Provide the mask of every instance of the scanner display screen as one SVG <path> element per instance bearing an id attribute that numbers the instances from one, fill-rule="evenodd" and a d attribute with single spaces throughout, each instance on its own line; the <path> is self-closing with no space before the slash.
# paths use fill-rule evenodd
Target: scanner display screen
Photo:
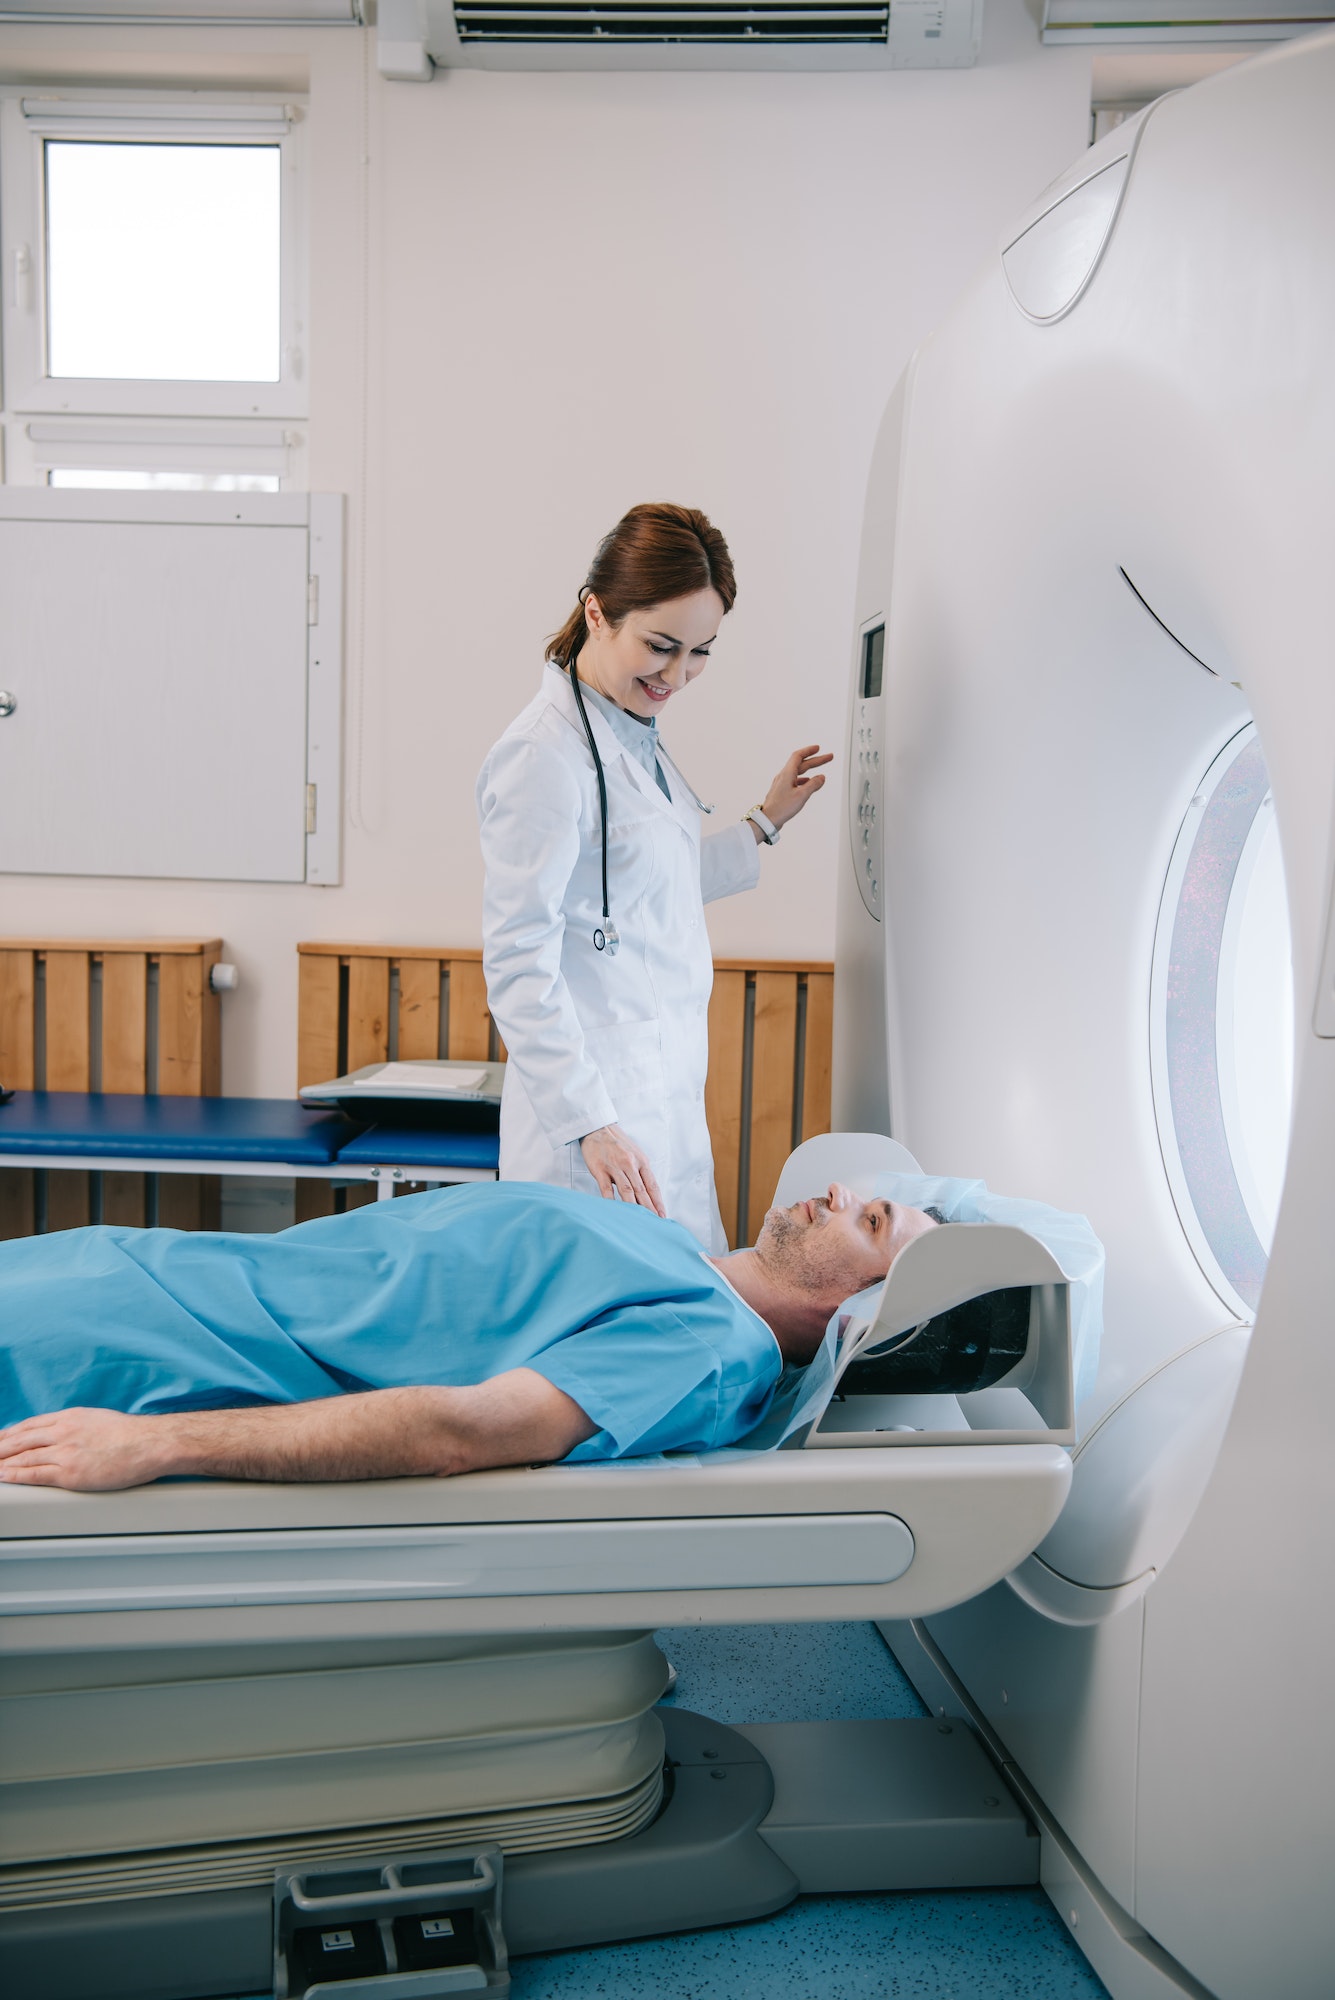
<path id="1" fill-rule="evenodd" d="M 861 695 L 863 699 L 879 697 L 882 692 L 885 630 L 883 623 L 864 634 L 862 642 Z"/>

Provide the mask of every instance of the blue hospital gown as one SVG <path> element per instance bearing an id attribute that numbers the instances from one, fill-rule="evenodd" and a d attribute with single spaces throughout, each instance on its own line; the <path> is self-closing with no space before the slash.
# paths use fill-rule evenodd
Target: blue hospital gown
<path id="1" fill-rule="evenodd" d="M 0 1422 L 81 1404 L 145 1413 L 283 1403 L 390 1386 L 473 1384 L 517 1367 L 530 1367 L 574 1399 L 600 1429 L 569 1455 L 574 1461 L 718 1447 L 733 1443 L 763 1417 L 782 1367 L 779 1349 L 767 1326 L 728 1286 L 685 1229 L 639 1208 L 537 1184 L 478 1185 L 380 1202 L 268 1236 L 98 1227 L 0 1243 Z"/>

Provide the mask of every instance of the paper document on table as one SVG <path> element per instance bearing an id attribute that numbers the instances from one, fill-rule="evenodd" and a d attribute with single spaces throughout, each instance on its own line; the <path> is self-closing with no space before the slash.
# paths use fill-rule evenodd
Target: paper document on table
<path id="1" fill-rule="evenodd" d="M 483 1068 L 449 1068 L 409 1062 L 388 1062 L 371 1073 L 353 1079 L 349 1088 L 370 1090 L 382 1095 L 396 1089 L 446 1094 L 457 1094 L 477 1091 L 485 1082 L 487 1071 Z"/>

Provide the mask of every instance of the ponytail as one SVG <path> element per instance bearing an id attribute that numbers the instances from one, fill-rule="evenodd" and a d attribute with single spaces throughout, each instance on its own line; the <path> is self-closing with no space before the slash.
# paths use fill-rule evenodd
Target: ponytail
<path id="1" fill-rule="evenodd" d="M 562 627 L 549 638 L 544 658 L 563 668 L 579 653 L 587 633 L 585 598 L 595 594 L 611 626 L 616 630 L 630 612 L 713 588 L 727 613 L 736 599 L 736 580 L 730 555 L 723 536 L 701 511 L 666 503 L 645 503 L 630 509 L 599 545 L 578 601 Z"/>

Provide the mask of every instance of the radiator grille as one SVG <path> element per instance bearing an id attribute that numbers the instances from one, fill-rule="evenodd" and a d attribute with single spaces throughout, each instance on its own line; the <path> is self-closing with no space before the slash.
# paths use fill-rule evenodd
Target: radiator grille
<path id="1" fill-rule="evenodd" d="M 684 3 L 618 4 L 618 0 L 601 0 L 599 5 L 582 7 L 554 4 L 549 0 L 455 0 L 455 22 L 463 43 L 589 43 L 600 42 L 678 44 L 886 44 L 890 4 L 858 4 L 858 0 L 813 5 L 796 0 L 758 6 Z"/>

